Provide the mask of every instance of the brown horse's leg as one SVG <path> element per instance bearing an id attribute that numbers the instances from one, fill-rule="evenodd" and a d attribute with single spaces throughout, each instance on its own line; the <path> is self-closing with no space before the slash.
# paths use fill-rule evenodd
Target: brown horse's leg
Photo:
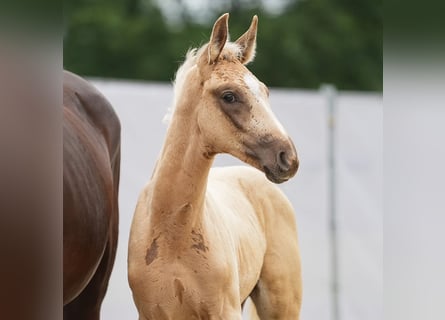
<path id="1" fill-rule="evenodd" d="M 100 320 L 100 308 L 105 295 L 115 258 L 116 253 L 118 229 L 117 213 L 113 218 L 108 241 L 105 251 L 98 268 L 95 273 L 95 274 L 87 286 L 76 299 L 64 306 L 64 320 Z"/>

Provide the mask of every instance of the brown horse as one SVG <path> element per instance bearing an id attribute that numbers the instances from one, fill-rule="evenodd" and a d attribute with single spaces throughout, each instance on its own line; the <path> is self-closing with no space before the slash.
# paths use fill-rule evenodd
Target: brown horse
<path id="1" fill-rule="evenodd" d="M 273 183 L 281 183 L 291 178 L 297 171 L 298 159 L 294 144 L 271 110 L 268 101 L 268 89 L 244 66 L 254 58 L 256 44 L 257 20 L 255 15 L 248 31 L 235 42 L 228 42 L 228 13 L 216 21 L 208 44 L 197 50 L 191 50 L 176 75 L 174 110 L 161 154 L 151 180 L 141 193 L 134 215 L 129 244 L 128 269 L 129 281 L 140 320 L 242 320 L 242 303 L 250 296 L 261 319 L 299 320 L 302 290 L 299 253 L 294 212 L 289 201 Z M 210 169 L 217 153 L 229 153 L 256 168 L 236 167 Z"/>
<path id="2" fill-rule="evenodd" d="M 118 191 L 120 167 L 120 122 L 111 105 L 93 86 L 83 79 L 69 72 L 65 72 L 63 82 L 63 215 L 63 284 L 64 320 L 97 320 L 100 316 L 100 308 L 106 292 L 116 253 L 118 233 Z"/>

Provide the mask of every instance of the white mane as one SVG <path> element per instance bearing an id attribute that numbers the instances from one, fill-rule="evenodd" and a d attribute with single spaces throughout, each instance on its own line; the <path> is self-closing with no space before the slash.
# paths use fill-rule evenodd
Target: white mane
<path id="1" fill-rule="evenodd" d="M 207 44 L 199 48 L 192 48 L 187 51 L 185 59 L 181 66 L 178 69 L 175 75 L 175 78 L 173 82 L 174 98 L 172 106 L 169 107 L 167 113 L 163 118 L 163 122 L 167 124 L 169 123 L 173 115 L 176 106 L 178 101 L 177 100 L 181 95 L 182 90 L 184 86 L 188 73 L 195 67 L 198 59 L 201 55 L 207 46 Z M 241 48 L 238 44 L 230 42 L 226 42 L 221 56 L 232 56 L 239 57 L 241 53 Z"/>

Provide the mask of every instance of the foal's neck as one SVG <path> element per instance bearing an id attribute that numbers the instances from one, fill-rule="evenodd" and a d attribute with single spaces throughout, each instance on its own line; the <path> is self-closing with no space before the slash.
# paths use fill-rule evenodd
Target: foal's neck
<path id="1" fill-rule="evenodd" d="M 208 176 L 214 157 L 208 155 L 200 137 L 199 130 L 195 125 L 193 113 L 184 106 L 178 105 L 171 121 L 160 157 L 152 179 L 153 194 L 150 207 L 153 225 L 160 229 L 164 227 L 171 232 L 190 232 L 195 227 L 199 227 L 202 217 Z M 173 226 L 181 226 L 175 229 Z"/>

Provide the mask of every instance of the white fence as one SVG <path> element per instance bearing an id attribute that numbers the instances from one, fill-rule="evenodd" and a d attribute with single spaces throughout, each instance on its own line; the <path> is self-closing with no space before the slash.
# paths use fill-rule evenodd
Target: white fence
<path id="1" fill-rule="evenodd" d="M 272 108 L 294 141 L 300 158 L 300 168 L 295 178 L 280 186 L 294 205 L 298 225 L 303 267 L 304 293 L 301 319 L 328 320 L 371 320 L 382 319 L 382 148 L 382 95 L 339 92 L 336 99 L 335 163 L 336 175 L 335 185 L 338 238 L 339 296 L 339 319 L 334 319 L 331 292 L 331 248 L 329 218 L 328 110 L 326 96 L 316 91 L 305 91 L 272 89 L 270 97 Z M 110 101 L 120 117 L 122 125 L 122 150 L 120 196 L 120 231 L 118 252 L 108 292 L 103 305 L 102 319 L 138 319 L 127 282 L 126 266 L 128 235 L 134 208 L 140 191 L 150 176 L 161 147 L 166 128 L 162 119 L 172 101 L 172 89 L 170 85 L 146 83 L 94 80 L 93 82 Z M 217 156 L 216 165 L 240 164 L 240 162 L 226 155 Z"/>

